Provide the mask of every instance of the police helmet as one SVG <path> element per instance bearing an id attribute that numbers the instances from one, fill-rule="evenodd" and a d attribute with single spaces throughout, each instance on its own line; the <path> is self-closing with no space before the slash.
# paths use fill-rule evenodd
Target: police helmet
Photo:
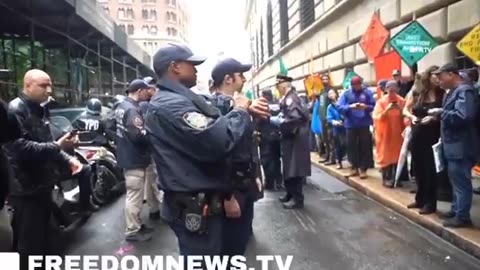
<path id="1" fill-rule="evenodd" d="M 126 97 L 122 95 L 117 95 L 113 97 L 112 100 L 108 103 L 108 107 L 111 109 L 126 99 Z"/>
<path id="2" fill-rule="evenodd" d="M 102 108 L 102 104 L 100 100 L 96 98 L 90 98 L 92 99 L 88 100 L 86 107 L 86 110 L 87 114 L 98 115 L 100 115 Z"/>

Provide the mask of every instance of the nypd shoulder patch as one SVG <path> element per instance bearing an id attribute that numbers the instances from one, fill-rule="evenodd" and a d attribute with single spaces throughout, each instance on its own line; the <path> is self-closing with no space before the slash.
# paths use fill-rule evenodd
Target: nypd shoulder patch
<path id="1" fill-rule="evenodd" d="M 200 113 L 196 112 L 188 112 L 183 115 L 183 119 L 187 125 L 197 130 L 203 130 L 207 128 L 209 120 L 206 116 Z"/>
<path id="2" fill-rule="evenodd" d="M 286 105 L 289 106 L 291 105 L 293 101 L 292 98 L 287 98 L 286 101 Z"/>

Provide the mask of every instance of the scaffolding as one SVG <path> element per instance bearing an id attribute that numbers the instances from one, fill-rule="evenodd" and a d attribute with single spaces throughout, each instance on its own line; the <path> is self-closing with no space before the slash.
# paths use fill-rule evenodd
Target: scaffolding
<path id="1" fill-rule="evenodd" d="M 127 83 L 136 78 L 155 75 L 151 68 L 151 60 L 149 55 L 138 45 L 100 9 L 96 5 L 94 0 L 0 0 L 0 97 L 5 100 L 10 100 L 18 95 L 18 91 L 23 88 L 23 76 L 26 71 L 33 68 L 37 68 L 45 71 L 52 77 L 54 97 L 58 102 L 70 105 L 83 105 L 86 100 L 91 97 L 98 97 L 104 100 L 117 94 L 123 94 Z"/>

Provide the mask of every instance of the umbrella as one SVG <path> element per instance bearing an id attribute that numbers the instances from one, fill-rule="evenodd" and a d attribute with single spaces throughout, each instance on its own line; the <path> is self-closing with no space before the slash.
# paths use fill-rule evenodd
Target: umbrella
<path id="1" fill-rule="evenodd" d="M 411 139 L 411 127 L 409 126 L 405 128 L 403 136 L 404 138 L 402 145 L 401 150 L 397 164 L 394 187 L 396 187 L 404 166 L 405 166 L 407 162 L 408 150 L 408 145 Z"/>

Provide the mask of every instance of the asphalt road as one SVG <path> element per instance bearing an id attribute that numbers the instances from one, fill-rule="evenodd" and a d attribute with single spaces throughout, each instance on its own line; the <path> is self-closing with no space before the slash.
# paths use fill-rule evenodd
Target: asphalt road
<path id="1" fill-rule="evenodd" d="M 276 192 L 267 193 L 265 198 L 255 205 L 254 236 L 251 240 L 247 253 L 250 267 L 259 267 L 260 263 L 255 260 L 255 255 L 294 255 L 290 270 L 385 270 L 390 269 L 413 270 L 445 270 L 449 269 L 462 270 L 480 269 L 480 260 L 472 257 L 433 234 L 371 200 L 313 166 L 313 174 L 305 188 L 306 198 L 306 207 L 302 210 L 284 210 L 276 199 L 283 194 Z M 67 254 L 82 255 L 178 255 L 176 238 L 166 225 L 161 222 L 153 223 L 156 228 L 153 240 L 145 243 L 128 244 L 123 241 L 124 222 L 124 200 L 122 198 L 97 213 L 69 240 L 71 244 L 67 249 Z M 268 269 L 278 269 L 272 266 Z"/>

